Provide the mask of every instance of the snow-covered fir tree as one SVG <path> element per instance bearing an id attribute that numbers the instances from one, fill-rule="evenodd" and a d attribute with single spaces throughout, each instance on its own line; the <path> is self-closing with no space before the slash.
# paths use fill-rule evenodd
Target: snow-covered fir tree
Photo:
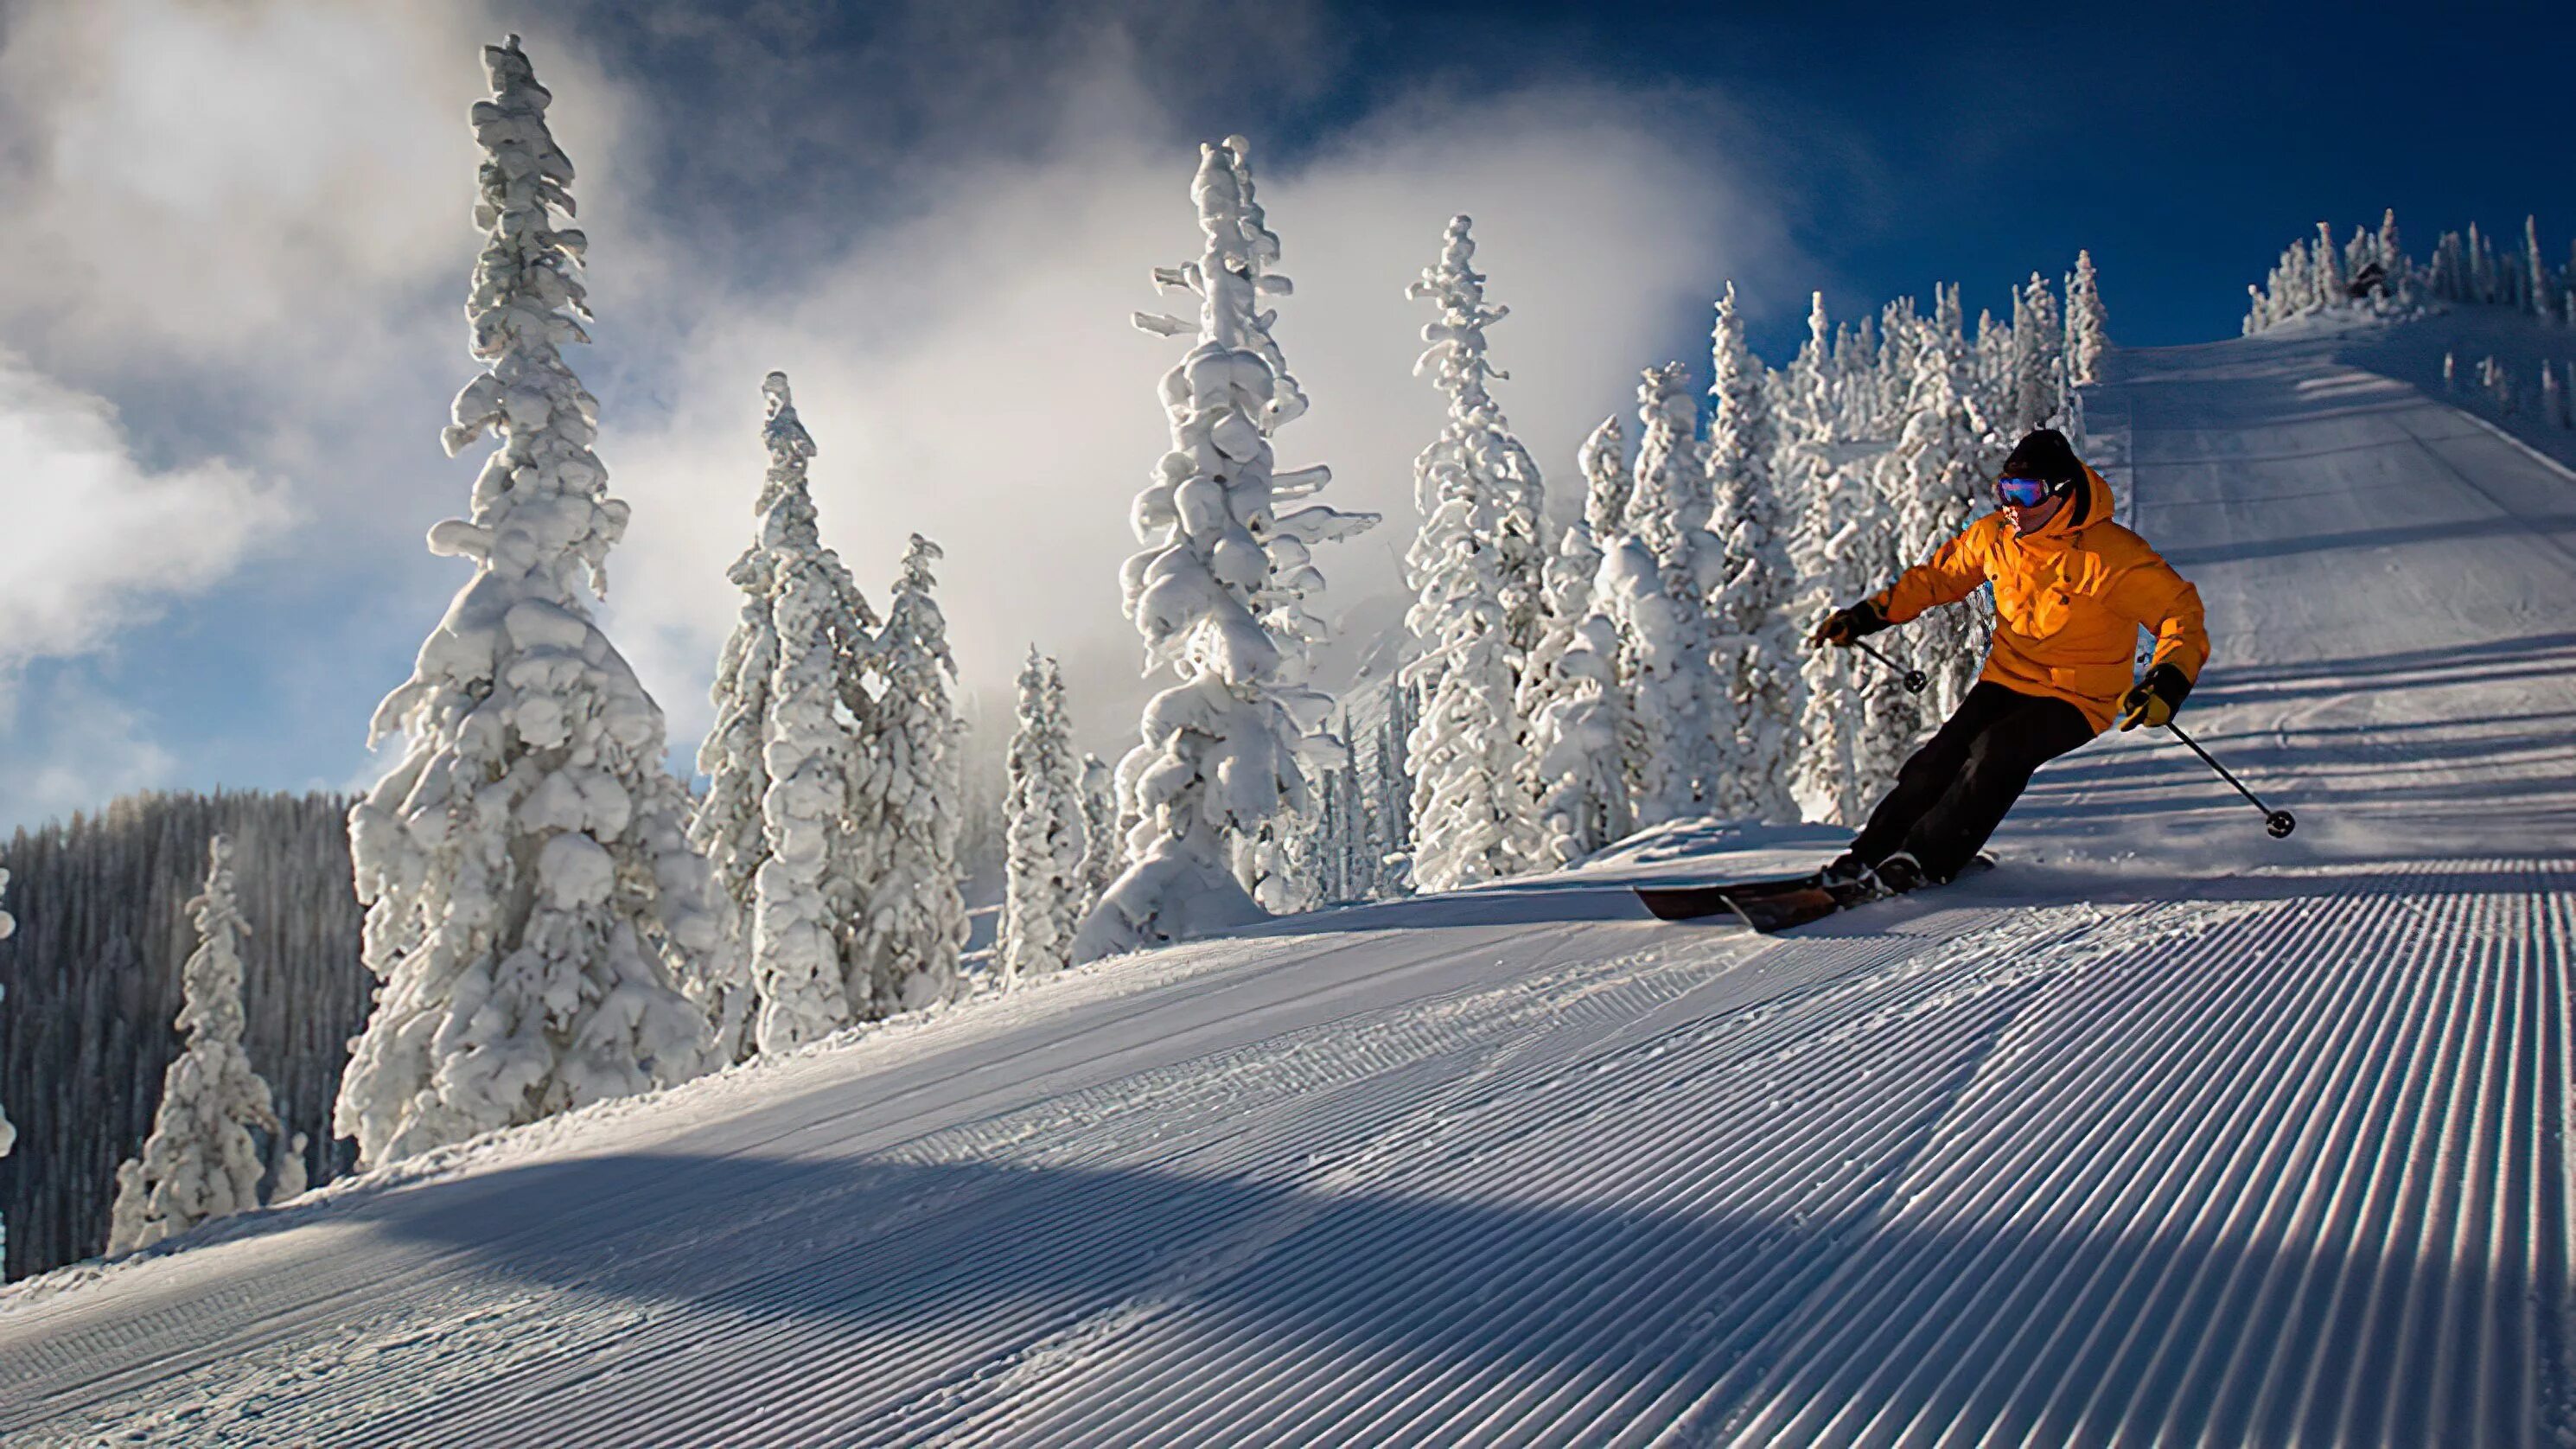
<path id="1" fill-rule="evenodd" d="M 1077 915 L 1077 927 L 1124 868 L 1124 841 L 1119 825 L 1114 770 L 1094 753 L 1082 755 L 1080 776 L 1085 847 L 1080 905 Z"/>
<path id="2" fill-rule="evenodd" d="M 1913 297 L 1905 295 L 1883 306 L 1880 316 L 1881 343 L 1877 363 L 1869 379 L 1872 420 L 1871 436 L 1885 436 L 1901 428 L 1903 402 L 1910 390 L 1915 362 L 1915 351 L 1923 322 Z M 1784 500 L 1784 508 L 1795 514 L 1794 500 Z"/>
<path id="3" fill-rule="evenodd" d="M 2557 283 L 2542 251 L 2537 232 L 2536 217 L 2527 215 L 2524 230 L 2524 255 L 2520 285 L 2524 309 L 2532 316 L 2545 321 L 2557 321 L 2559 313 Z"/>
<path id="4" fill-rule="evenodd" d="M 242 1044 L 244 1026 L 242 942 L 249 930 L 239 908 L 233 881 L 230 840 L 218 834 L 210 843 L 204 890 L 188 904 L 199 942 L 184 968 L 184 1004 L 176 1020 L 186 1047 L 168 1068 L 152 1130 L 139 1156 L 120 1165 L 107 1252 L 130 1253 L 202 1223 L 259 1206 L 259 1187 L 269 1168 L 258 1137 L 276 1140 L 281 1134 L 269 1086 L 252 1066 Z M 287 1185 L 301 1192 L 300 1167 Z"/>
<path id="5" fill-rule="evenodd" d="M 370 737 L 405 736 L 405 755 L 349 815 L 358 896 L 369 904 L 364 958 L 382 982 L 374 1015 L 354 1045 L 334 1120 L 369 1165 L 696 1074 L 704 1052 L 705 1018 L 674 982 L 721 943 L 705 861 L 686 840 L 687 794 L 664 767 L 664 717 L 590 614 L 629 510 L 606 494 L 606 471 L 592 449 L 597 405 L 561 358 L 560 346 L 583 339 L 582 233 L 559 226 L 573 172 L 544 121 L 548 102 L 515 38 L 483 52 L 494 94 L 473 106 L 473 128 L 486 156 L 474 218 L 486 235 L 468 303 L 474 355 L 488 367 L 459 393 L 444 440 L 452 454 L 488 430 L 502 440 L 475 482 L 470 513 L 431 530 L 432 552 L 471 560 L 474 572 L 422 647 L 412 676 L 378 707 Z"/>
<path id="6" fill-rule="evenodd" d="M 1626 532 L 1629 501 L 1635 484 L 1627 462 L 1623 421 L 1614 414 L 1599 423 L 1578 450 L 1578 470 L 1586 486 L 1583 515 L 1587 531 L 1596 542 Z"/>
<path id="7" fill-rule="evenodd" d="M 746 595 L 741 615 L 720 656 L 713 694 L 717 715 L 698 756 L 709 783 L 692 822 L 691 839 L 706 853 L 732 917 L 721 970 L 682 980 L 710 1016 L 717 1062 L 793 1050 L 851 1024 L 859 1015 L 846 995 L 850 905 L 871 875 L 863 838 L 844 825 L 858 766 L 850 700 L 866 701 L 853 673 L 871 649 L 875 621 L 841 560 L 821 544 L 807 471 L 817 447 L 796 413 L 786 375 L 774 372 L 763 380 L 763 442 L 770 461 L 756 505 L 758 534 L 727 575 Z"/>
<path id="8" fill-rule="evenodd" d="M 1788 787 L 1789 766 L 1797 744 L 1798 663 L 1789 610 L 1799 589 L 1788 551 L 1789 521 L 1771 471 L 1777 447 L 1767 370 L 1746 343 L 1732 282 L 1717 305 L 1712 348 L 1712 415 L 1707 452 L 1715 515 L 1712 525 L 1723 547 L 1723 578 L 1711 601 L 1711 646 L 1715 688 L 1706 727 L 1713 737 L 1709 808 L 1721 818 L 1795 821 L 1798 811 Z M 1847 361 L 1854 385 L 1876 366 L 1855 356 Z"/>
<path id="9" fill-rule="evenodd" d="M 847 963 L 846 991 L 853 1010 L 873 1019 L 937 1004 L 955 993 L 958 960 L 969 931 L 958 862 L 961 732 L 952 687 L 956 672 L 930 569 L 943 551 L 916 533 L 909 542 L 875 650 L 881 689 L 866 723 L 861 765 L 851 799 L 852 827 L 874 842 L 856 915 L 855 943 Z"/>
<path id="10" fill-rule="evenodd" d="M 1005 901 L 996 957 L 1005 983 L 1061 970 L 1068 962 L 1084 896 L 1084 807 L 1080 766 L 1073 755 L 1059 669 L 1033 647 L 1018 681 L 1016 726 L 1007 757 Z"/>
<path id="11" fill-rule="evenodd" d="M 2004 434 L 2015 439 L 2034 429 L 2062 421 L 2066 388 L 2064 347 L 2065 330 L 2054 294 L 2043 276 L 2035 272 L 2015 295 L 2010 354 L 2012 406 L 2002 425 Z"/>
<path id="12" fill-rule="evenodd" d="M 2107 346 L 2107 314 L 2100 294 L 2097 272 L 2088 250 L 2080 250 L 2073 270 L 2066 280 L 2066 362 L 2071 383 L 2085 386 L 2099 381 L 2100 357 Z"/>
<path id="13" fill-rule="evenodd" d="M 2317 225 L 2317 235 L 2311 252 L 2314 295 L 2321 301 L 2340 302 L 2349 296 L 2348 279 L 2333 239 L 2331 224 L 2321 220 Z"/>
<path id="14" fill-rule="evenodd" d="M 1992 401 L 1997 418 L 2009 421 L 2016 406 L 2016 374 L 2014 369 L 2011 329 L 2009 323 L 1995 318 L 1990 309 L 1980 309 L 1968 350 L 1971 361 L 1971 380 L 1979 396 Z"/>
<path id="15" fill-rule="evenodd" d="M 1410 770 L 1406 745 L 1419 715 L 1416 692 L 1392 680 L 1383 692 L 1386 709 L 1377 729 L 1367 812 L 1371 828 L 1369 854 L 1375 875 L 1367 895 L 1382 899 L 1410 894 L 1410 858 L 1415 836 L 1411 814 Z"/>
<path id="16" fill-rule="evenodd" d="M 1688 797 L 1678 760 L 1694 752 L 1688 735 L 1702 727 L 1693 709 L 1700 696 L 1696 674 L 1705 670 L 1705 655 L 1686 656 L 1691 640 L 1705 634 L 1686 628 L 1679 608 L 1664 591 L 1663 575 L 1652 550 L 1638 537 L 1616 534 L 1602 546 L 1603 560 L 1593 585 L 1594 608 L 1607 622 L 1616 649 L 1614 674 L 1618 693 L 1619 758 L 1630 824 L 1657 824 L 1686 812 L 1673 804 Z M 1649 804 L 1659 806 L 1663 813 L 1649 814 Z"/>
<path id="17" fill-rule="evenodd" d="M 1415 367 L 1430 374 L 1449 404 L 1442 431 L 1415 461 L 1415 494 L 1422 521 L 1406 559 L 1407 578 L 1417 597 L 1406 618 L 1418 646 L 1402 677 L 1424 700 L 1423 715 L 1409 744 L 1414 778 L 1414 881 L 1421 890 L 1446 890 L 1511 874 L 1526 853 L 1527 815 L 1523 770 L 1524 728 L 1516 708 L 1522 669 L 1535 646 L 1542 601 L 1524 575 L 1536 558 L 1515 556 L 1514 538 L 1535 528 L 1530 461 L 1506 428 L 1485 384 L 1502 375 L 1488 364 L 1484 328 L 1506 313 L 1485 303 L 1466 216 L 1450 221 L 1439 262 L 1408 288 L 1407 297 L 1434 301 L 1440 315 L 1421 332 L 1429 346 Z"/>
<path id="18" fill-rule="evenodd" d="M 1509 316 L 1509 307 L 1485 303 L 1485 275 L 1475 270 L 1471 217 L 1454 216 L 1445 229 L 1441 259 L 1406 289 L 1408 299 L 1433 301 L 1441 314 L 1421 329 L 1427 348 L 1414 366 L 1417 377 L 1429 372 L 1449 403 L 1448 422 L 1434 449 L 1446 447 L 1477 474 L 1494 499 L 1496 552 L 1507 638 L 1514 660 L 1525 658 L 1542 629 L 1548 544 L 1544 522 L 1544 486 L 1538 465 L 1515 436 L 1487 384 L 1510 376 L 1488 362 L 1485 329 Z"/>
<path id="19" fill-rule="evenodd" d="M 1321 628 L 1305 605 L 1323 582 L 1311 559 L 1313 546 L 1359 532 L 1377 520 L 1316 505 L 1281 513 L 1279 503 L 1315 494 L 1330 478 L 1321 466 L 1274 476 L 1271 434 L 1304 413 L 1306 402 L 1270 333 L 1273 315 L 1258 299 L 1291 291 L 1288 281 L 1270 270 L 1281 248 L 1254 196 L 1243 140 L 1205 146 L 1192 190 L 1204 244 L 1198 260 L 1154 273 L 1158 282 L 1200 296 L 1195 346 L 1161 381 L 1173 444 L 1134 503 L 1131 519 L 1142 547 L 1121 570 L 1126 612 L 1140 630 L 1149 667 L 1170 667 L 1180 678 L 1146 704 L 1138 744 L 1118 766 L 1123 815 L 1133 814 L 1126 868 L 1085 922 L 1074 953 L 1078 961 L 1167 942 L 1258 916 L 1257 894 L 1290 894 L 1275 815 L 1307 808 L 1303 753 L 1321 732 L 1330 701 L 1305 685 L 1305 658 Z M 1193 330 L 1180 319 L 1139 313 L 1138 326 L 1165 336 Z"/>
<path id="20" fill-rule="evenodd" d="M 1880 460 L 1881 491 L 1889 504 L 1896 530 L 1896 562 L 1903 567 L 1921 561 L 1972 521 L 1988 480 L 1982 429 L 1964 388 L 1965 359 L 1959 354 L 1959 340 L 1928 327 L 1923 336 L 1904 431 L 1895 448 Z M 1920 713 L 1933 719 L 1947 719 L 1974 680 L 1983 656 L 1985 604 L 1934 609 L 1908 626 L 1906 647 L 1932 680 Z"/>
<path id="21" fill-rule="evenodd" d="M 1775 412 L 1778 448 L 1773 467 L 1774 484 L 1798 507 L 1790 544 L 1792 567 L 1806 587 L 1792 606 L 1791 628 L 1811 624 L 1827 610 L 1854 601 L 1879 586 L 1894 555 L 1891 521 L 1864 466 L 1840 466 L 1831 403 L 1820 366 L 1827 344 L 1820 296 L 1811 310 L 1809 339 L 1781 380 Z M 1858 670 L 1877 667 L 1842 650 L 1809 650 L 1800 662 L 1798 741 L 1790 762 L 1790 790 L 1806 817 L 1850 824 L 1874 797 L 1855 774 L 1855 750 L 1865 718 L 1864 692 L 1871 681 Z"/>
<path id="22" fill-rule="evenodd" d="M 1623 614 L 1623 627 L 1658 627 L 1665 636 L 1636 643 L 1629 652 L 1646 670 L 1626 676 L 1634 695 L 1631 708 L 1653 746 L 1650 756 L 1630 762 L 1637 771 L 1635 809 L 1638 824 L 1656 824 L 1699 812 L 1712 768 L 1709 722 L 1721 696 L 1712 670 L 1706 601 L 1723 577 L 1722 543 L 1710 530 L 1713 508 L 1706 466 L 1696 435 L 1696 410 L 1680 363 L 1646 369 L 1639 391 L 1641 432 L 1624 534 L 1644 546 L 1656 560 L 1662 609 L 1636 607 Z M 1605 552 L 1619 552 L 1604 540 Z"/>
<path id="23" fill-rule="evenodd" d="M 1528 746 L 1522 765 L 1532 816 L 1527 856 L 1536 869 L 1556 869 L 1580 860 L 1629 832 L 1631 817 L 1623 753 L 1625 701 L 1619 678 L 1620 636 L 1616 620 L 1593 597 L 1602 557 L 1587 528 L 1579 519 L 1567 529 L 1550 567 L 1547 626 L 1530 659 L 1521 694 L 1521 714 L 1528 722 Z"/>

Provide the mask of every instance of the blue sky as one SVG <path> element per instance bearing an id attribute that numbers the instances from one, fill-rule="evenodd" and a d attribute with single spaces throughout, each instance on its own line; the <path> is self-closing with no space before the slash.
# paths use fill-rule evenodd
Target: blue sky
<path id="1" fill-rule="evenodd" d="M 435 448 L 447 397 L 470 376 L 457 309 L 473 251 L 464 109 L 481 91 L 475 44 L 521 28 L 581 175 L 599 342 L 573 360 L 605 406 L 604 454 L 638 524 L 611 565 L 610 625 L 690 743 L 730 608 L 721 568 L 749 531 L 759 374 L 786 365 L 817 438 L 825 532 L 880 594 L 908 531 L 941 538 L 961 661 L 974 687 L 1001 686 L 1029 640 L 1065 655 L 1089 745 L 1114 750 L 1138 695 L 1114 584 L 1127 496 L 1161 445 L 1152 381 L 1173 355 L 1123 322 L 1155 302 L 1142 273 L 1191 249 L 1186 185 L 1199 138 L 1246 133 L 1299 288 L 1279 331 L 1317 406 L 1281 444 L 1285 462 L 1331 461 L 1341 502 L 1395 515 L 1327 566 L 1345 603 L 1386 593 L 1405 537 L 1410 453 L 1436 424 L 1436 398 L 1405 374 L 1419 320 L 1399 295 L 1452 209 L 1474 212 L 1496 295 L 1517 313 L 1496 335 L 1515 423 L 1560 477 L 1589 423 L 1626 403 L 1637 367 L 1673 356 L 1702 365 L 1708 302 L 1730 276 L 1744 288 L 1757 345 L 1777 361 L 1801 332 L 1809 287 L 1840 317 L 1956 279 L 1972 312 L 2092 248 L 2119 342 L 2157 345 L 2233 334 L 2246 284 L 2320 217 L 2346 230 L 2394 204 L 2411 243 L 2471 220 L 2510 231 L 2533 209 L 2555 258 L 2573 227 L 2562 94 L 2576 46 L 2530 11 L 2384 13 L 2357 6 L 2105 7 L 1622 6 L 1196 7 L 927 3 L 832 7 L 394 0 L 46 0 L 0 39 L 0 163 L 17 204 L 0 226 L 13 255 L 71 259 L 0 281 L 0 349 L 25 376 L 0 393 L 11 492 L 76 475 L 63 518 L 0 543 L 0 827 L 149 786 L 344 787 L 371 777 L 364 723 L 460 579 L 419 537 L 462 502 L 474 465 Z"/>

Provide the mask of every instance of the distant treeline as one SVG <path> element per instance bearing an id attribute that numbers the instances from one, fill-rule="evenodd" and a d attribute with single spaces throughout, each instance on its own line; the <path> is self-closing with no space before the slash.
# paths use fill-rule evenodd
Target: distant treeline
<path id="1" fill-rule="evenodd" d="M 219 831 L 233 837 L 241 903 L 252 930 L 246 949 L 246 1052 L 272 1088 L 285 1129 L 309 1134 L 306 1169 L 315 1186 L 348 1169 L 351 1143 L 332 1139 L 328 1122 L 351 1037 L 363 1026 L 372 982 L 359 958 L 361 911 L 353 895 L 344 797 L 274 793 L 150 794 L 119 799 L 99 814 L 16 834 L 0 857 L 11 873 L 7 904 L 19 927 L 0 951 L 0 1101 L 20 1132 L 14 1153 L 0 1160 L 0 1221 L 6 1229 L 5 1277 L 16 1279 L 99 1254 L 105 1246 L 116 1168 L 148 1135 L 166 1067 L 180 1046 L 173 1022 L 181 1002 L 181 966 L 195 943 L 183 906 L 203 886 L 208 838 Z"/>

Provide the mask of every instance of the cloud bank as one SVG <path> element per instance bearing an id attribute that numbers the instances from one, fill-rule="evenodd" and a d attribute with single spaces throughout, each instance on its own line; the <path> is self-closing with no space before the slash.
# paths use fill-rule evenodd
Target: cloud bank
<path id="1" fill-rule="evenodd" d="M 874 7 L 866 24 L 793 7 L 567 6 L 502 24 L 485 5 L 341 0 L 53 0 L 14 20 L 0 55 L 0 162 L 17 197 L 0 230 L 16 254 L 74 257 L 60 275 L 0 277 L 0 342 L 25 355 L 0 396 L 0 436 L 55 441 L 133 549 L 123 556 L 56 545 L 0 608 L 0 656 L 110 648 L 148 668 L 152 631 L 125 632 L 172 602 L 266 653 L 219 708 L 158 704 L 102 673 L 99 699 L 128 713 L 145 783 L 204 785 L 219 754 L 239 785 L 294 785 L 366 774 L 358 743 L 372 697 L 395 683 L 462 573 L 419 548 L 426 526 L 463 507 L 476 459 L 445 460 L 434 441 L 448 395 L 470 375 L 459 308 L 476 241 L 467 223 L 479 44 L 521 28 L 579 176 L 599 341 L 570 360 L 604 402 L 603 454 L 635 523 L 611 565 L 610 629 L 665 706 L 684 752 L 708 718 L 703 691 L 737 604 L 723 571 L 751 534 L 761 375 L 783 367 L 822 450 L 814 472 L 826 536 L 878 599 L 911 531 L 945 546 L 944 598 L 970 690 L 1000 697 L 1029 641 L 1065 656 L 1086 744 L 1115 749 L 1142 692 L 1116 586 L 1129 498 L 1167 442 L 1154 384 L 1182 348 L 1130 330 L 1127 314 L 1159 307 L 1146 270 L 1196 253 L 1189 185 L 1199 138 L 1244 132 L 1296 291 L 1276 331 L 1315 407 L 1279 439 L 1283 464 L 1331 463 L 1330 503 L 1388 514 L 1382 529 L 1325 557 L 1333 608 L 1391 593 L 1412 527 L 1410 459 L 1439 426 L 1439 397 L 1409 374 L 1425 309 L 1401 296 L 1457 211 L 1475 216 L 1481 263 L 1514 315 L 1495 331 L 1504 406 L 1552 479 L 1571 483 L 1573 447 L 1602 413 L 1629 406 L 1637 367 L 1698 352 L 1707 303 L 1728 275 L 1754 283 L 1792 268 L 1774 200 L 1726 160 L 1747 134 L 1713 96 L 1578 82 L 1503 91 L 1382 75 L 1353 101 L 1351 32 L 1318 6 L 1266 6 L 1251 42 L 1210 43 L 1223 13 L 1170 20 L 1117 4 Z M 78 750 L 77 738 L 18 729 L 0 751 Z M 212 730 L 273 735 L 260 752 L 212 748 Z M 48 514 L 35 536 L 82 539 L 85 522 Z"/>

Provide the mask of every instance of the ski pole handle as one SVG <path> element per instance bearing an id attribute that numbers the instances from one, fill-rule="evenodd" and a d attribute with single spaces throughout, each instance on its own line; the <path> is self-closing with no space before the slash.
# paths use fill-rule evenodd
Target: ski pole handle
<path id="1" fill-rule="evenodd" d="M 2293 832 L 2296 823 L 2294 815 L 2286 810 L 2271 810 L 2249 789 L 2178 725 L 2169 721 L 2165 727 L 2259 810 L 2265 812 L 2267 833 L 2275 839 L 2285 838 Z"/>

